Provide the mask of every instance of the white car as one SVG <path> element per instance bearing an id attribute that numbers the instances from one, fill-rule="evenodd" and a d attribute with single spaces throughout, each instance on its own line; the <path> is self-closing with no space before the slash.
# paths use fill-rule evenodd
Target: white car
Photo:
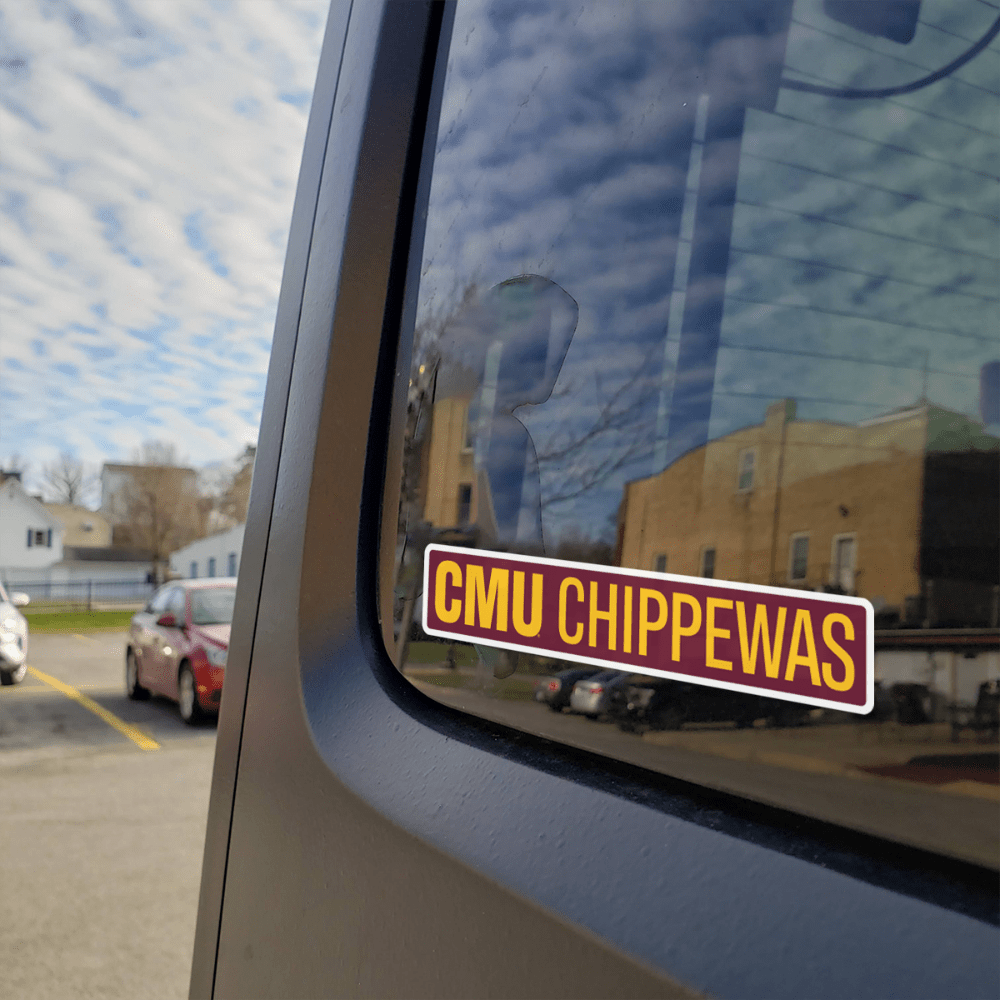
<path id="1" fill-rule="evenodd" d="M 9 596 L 0 582 L 0 683 L 7 685 L 17 684 L 23 679 L 27 671 L 28 631 L 27 621 L 17 608 L 27 605 L 30 599 L 27 594 L 12 592 Z"/>

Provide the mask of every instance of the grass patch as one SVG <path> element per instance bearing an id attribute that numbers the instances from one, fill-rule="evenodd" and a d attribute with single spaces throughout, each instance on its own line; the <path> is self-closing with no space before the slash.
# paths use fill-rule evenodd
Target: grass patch
<path id="1" fill-rule="evenodd" d="M 448 644 L 426 641 L 418 641 L 409 643 L 407 648 L 406 659 L 407 664 L 431 664 L 446 663 Z M 463 667 L 473 666 L 477 661 L 477 656 L 474 648 L 470 645 L 456 644 L 456 662 L 458 666 Z"/>
<path id="2" fill-rule="evenodd" d="M 32 611 L 27 608 L 22 611 L 27 619 L 30 632 L 80 632 L 98 629 L 119 629 L 127 628 L 135 612 L 126 610 L 63 612 Z"/>

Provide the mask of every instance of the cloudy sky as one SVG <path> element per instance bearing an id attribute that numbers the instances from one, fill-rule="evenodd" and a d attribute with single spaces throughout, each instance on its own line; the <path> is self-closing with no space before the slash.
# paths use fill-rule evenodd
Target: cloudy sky
<path id="1" fill-rule="evenodd" d="M 646 445 L 584 497 L 546 509 L 547 533 L 576 525 L 588 533 L 606 529 L 618 506 L 623 480 L 657 471 L 696 441 L 760 422 L 769 403 L 787 396 L 798 400 L 798 418 L 851 424 L 918 403 L 925 390 L 932 402 L 976 419 L 981 365 L 1000 356 L 997 327 L 1000 40 L 949 76 L 906 94 L 860 101 L 768 86 L 776 57 L 785 78 L 835 88 L 885 88 L 911 83 L 950 63 L 987 34 L 1000 11 L 982 0 L 924 0 L 909 42 L 890 40 L 831 19 L 820 0 L 795 0 L 785 38 L 731 21 L 732 6 L 693 3 L 597 5 L 482 3 L 460 5 L 450 57 L 424 252 L 421 317 L 441 316 L 469 283 L 485 289 L 519 274 L 535 273 L 558 283 L 579 305 L 579 322 L 550 401 L 518 411 L 540 450 L 585 434 L 623 387 L 638 405 L 542 478 L 542 492 L 557 492 L 628 449 L 640 429 Z M 694 343 L 684 367 L 678 363 L 682 324 L 687 336 L 692 309 L 717 310 L 717 354 Z M 700 423 L 675 421 L 675 387 L 687 380 L 704 397 Z M 696 263 L 698 244 L 729 252 L 721 275 Z"/>
<path id="2" fill-rule="evenodd" d="M 19 0 L 0 11 L 0 327 L 0 462 L 19 453 L 34 472 L 63 450 L 91 463 L 126 460 L 145 439 L 165 439 L 196 465 L 231 459 L 256 437 L 293 196 L 327 9 L 326 0 Z"/>

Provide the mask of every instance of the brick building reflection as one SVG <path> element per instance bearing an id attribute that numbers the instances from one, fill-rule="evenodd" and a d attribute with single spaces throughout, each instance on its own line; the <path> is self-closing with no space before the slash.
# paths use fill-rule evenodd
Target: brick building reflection
<path id="1" fill-rule="evenodd" d="M 681 457 L 662 472 L 627 484 L 619 514 L 618 560 L 622 566 L 739 581 L 855 594 L 871 599 L 883 623 L 930 627 L 996 626 L 1000 555 L 996 529 L 1000 512 L 1000 439 L 966 416 L 926 403 L 852 425 L 797 419 L 794 399 L 772 403 L 763 423 L 739 429 Z"/>

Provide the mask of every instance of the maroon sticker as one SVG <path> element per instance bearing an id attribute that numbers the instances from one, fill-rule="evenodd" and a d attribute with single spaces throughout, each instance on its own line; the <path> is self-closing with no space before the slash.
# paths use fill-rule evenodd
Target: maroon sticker
<path id="1" fill-rule="evenodd" d="M 697 578 L 430 544 L 426 549 L 424 567 L 424 629 L 428 634 L 656 676 L 862 714 L 870 712 L 874 699 L 874 613 L 870 602 L 860 598 Z"/>

